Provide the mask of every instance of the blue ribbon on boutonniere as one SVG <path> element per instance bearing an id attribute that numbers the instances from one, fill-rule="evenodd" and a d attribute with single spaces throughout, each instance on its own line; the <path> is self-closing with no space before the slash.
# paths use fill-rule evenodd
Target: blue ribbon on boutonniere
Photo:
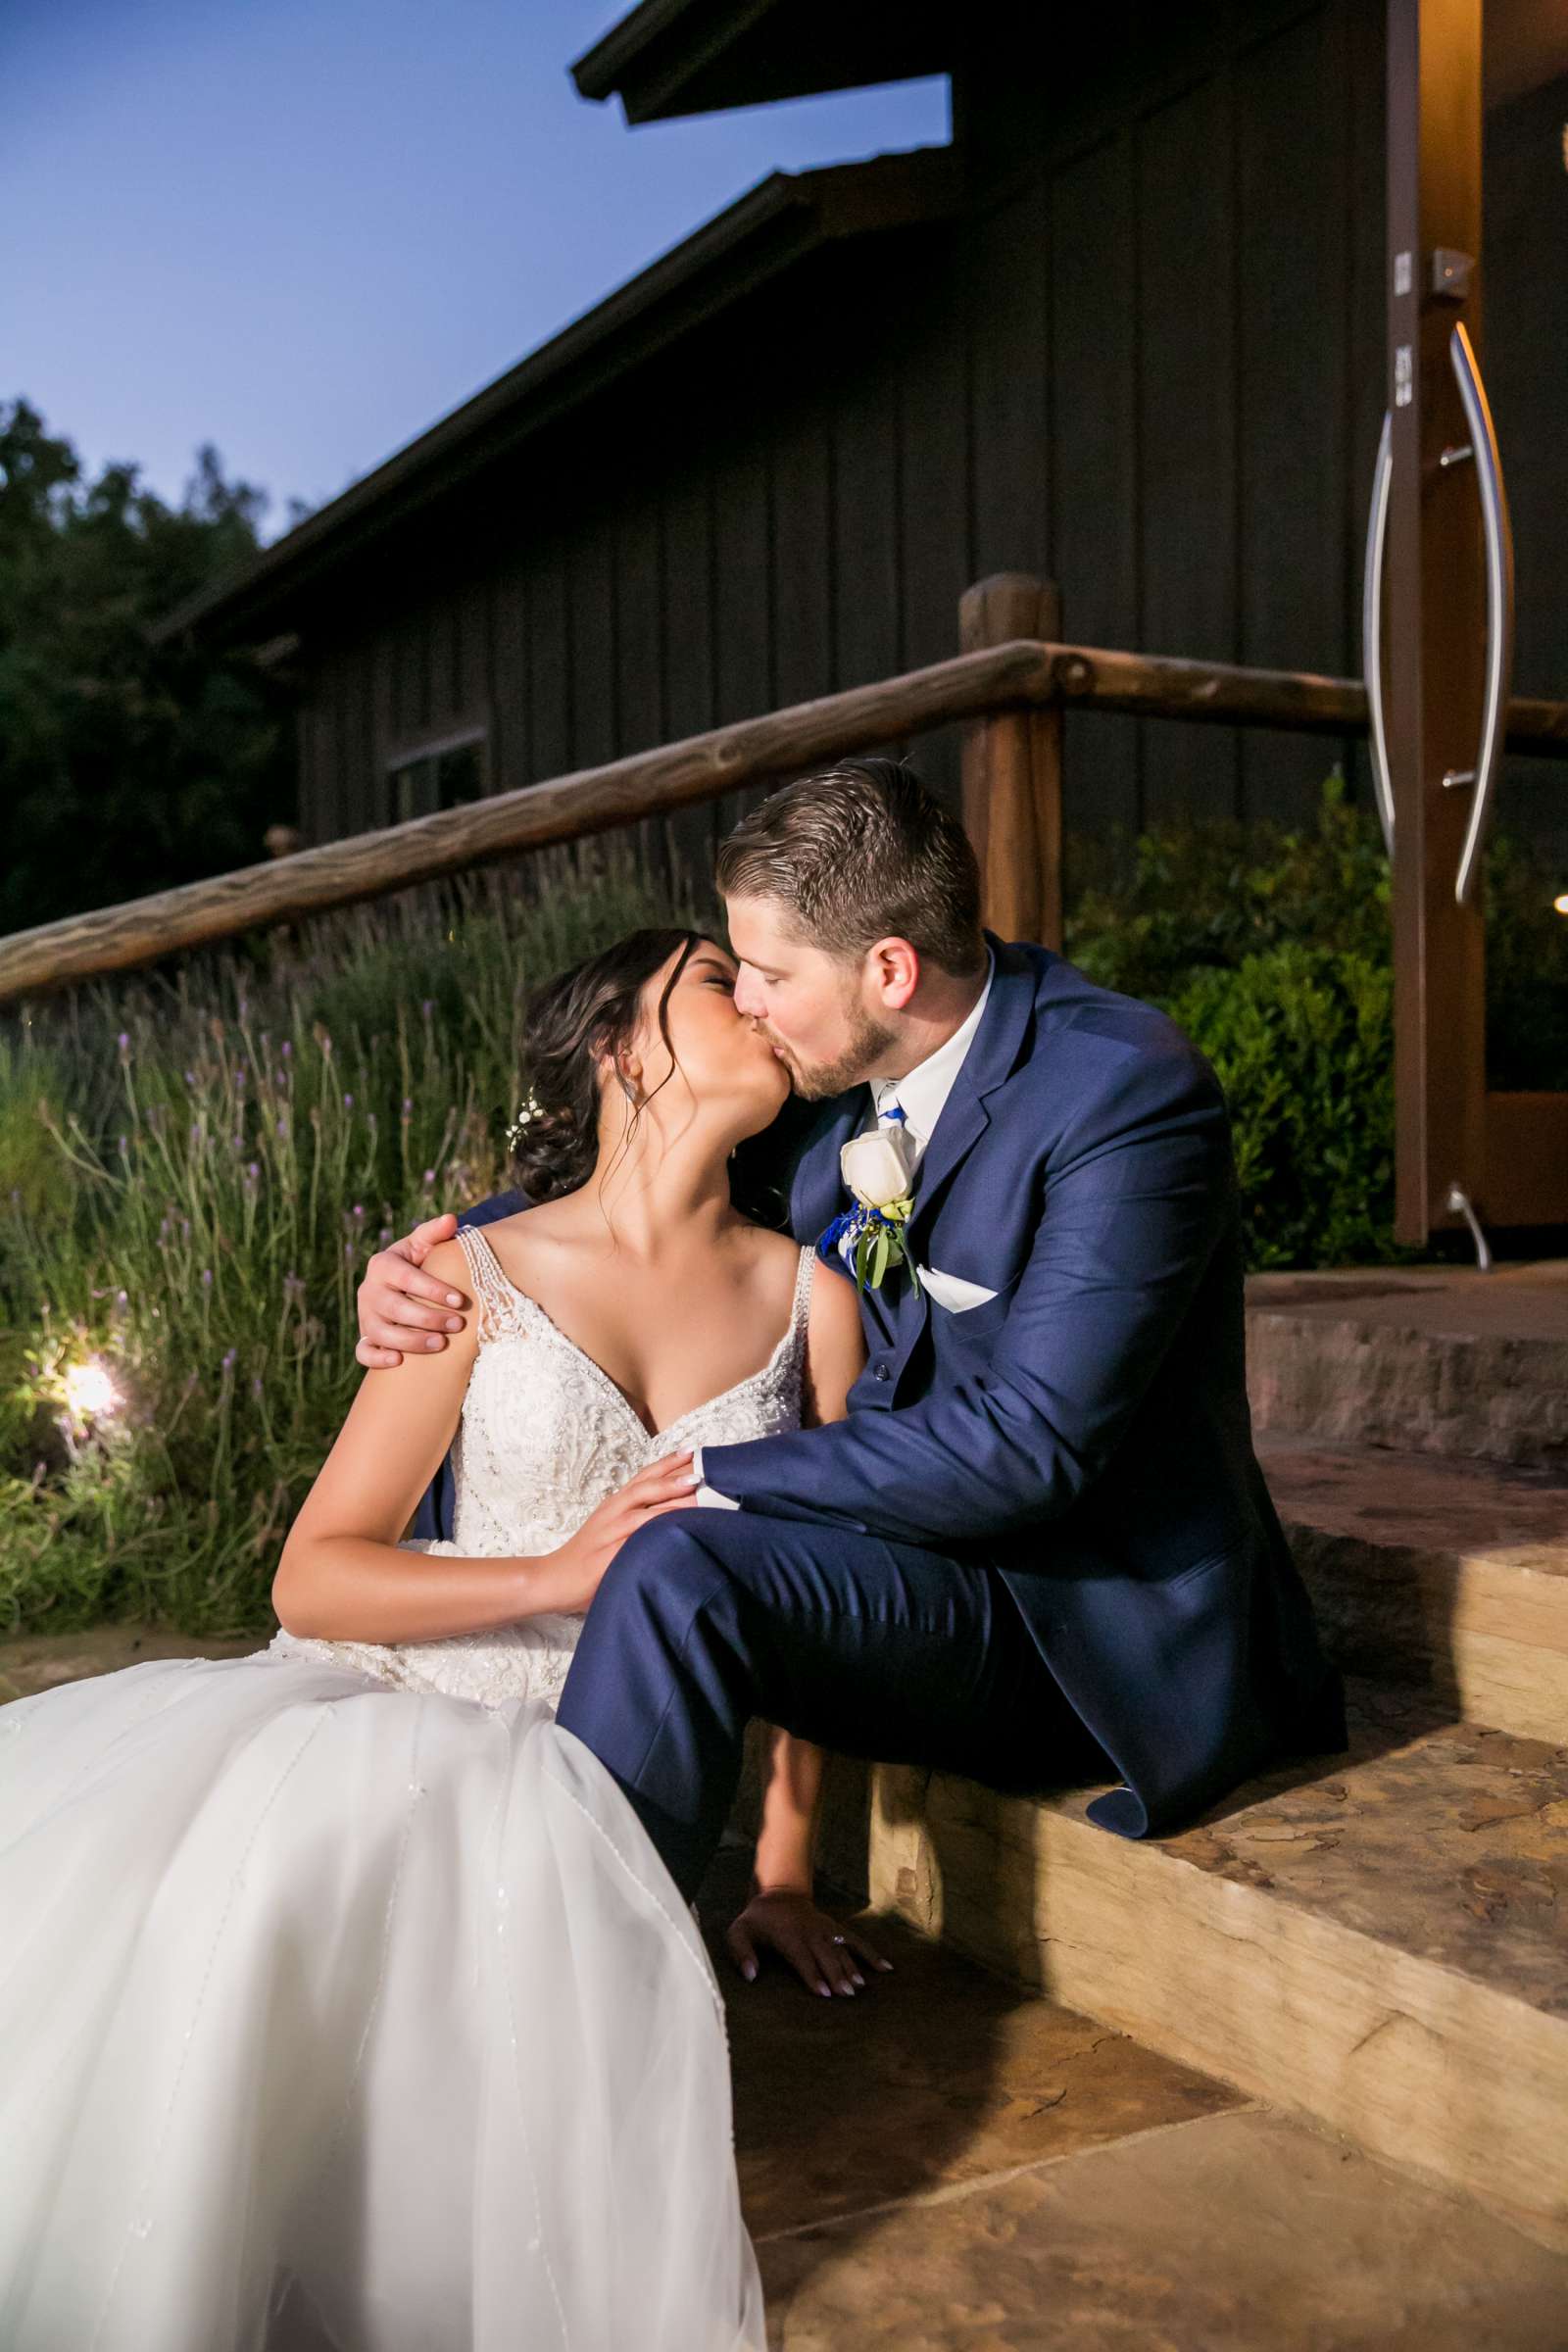
<path id="1" fill-rule="evenodd" d="M 895 1104 L 877 1128 L 848 1140 L 841 1149 L 841 1173 L 855 1204 L 833 1218 L 817 1241 L 816 1251 L 824 1260 L 841 1259 L 853 1272 L 858 1289 L 878 1290 L 891 1267 L 906 1265 L 917 1293 L 919 1279 L 906 1245 L 905 1230 L 912 1210 L 913 1151 L 905 1129 L 905 1112 Z"/>

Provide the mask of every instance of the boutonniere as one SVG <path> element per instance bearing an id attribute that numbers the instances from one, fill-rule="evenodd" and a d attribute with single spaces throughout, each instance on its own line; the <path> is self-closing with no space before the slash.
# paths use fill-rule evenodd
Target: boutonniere
<path id="1" fill-rule="evenodd" d="M 816 1250 L 826 1259 L 837 1253 L 852 1270 L 859 1290 L 879 1288 L 890 1266 L 906 1264 L 916 1293 L 921 1286 L 906 1245 L 905 1229 L 912 1210 L 913 1147 L 901 1121 L 851 1138 L 841 1147 L 841 1173 L 856 1205 L 833 1219 L 820 1238 Z"/>

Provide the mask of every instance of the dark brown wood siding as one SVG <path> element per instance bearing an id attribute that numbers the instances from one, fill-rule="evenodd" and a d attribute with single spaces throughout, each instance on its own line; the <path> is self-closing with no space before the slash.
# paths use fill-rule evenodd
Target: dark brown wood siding
<path id="1" fill-rule="evenodd" d="M 831 243 L 555 424 L 376 573 L 364 597 L 335 593 L 305 636 L 314 684 L 301 731 L 303 808 L 315 839 L 384 820 L 386 753 L 481 713 L 490 735 L 489 788 L 508 788 L 956 652 L 958 597 L 971 578 L 1017 567 L 1058 582 L 1067 636 L 1109 646 L 1357 674 L 1363 517 L 1384 400 L 1382 13 L 1351 0 L 1121 9 L 1035 29 L 1002 10 L 994 59 L 982 27 L 956 111 L 971 170 L 960 219 Z M 1559 86 L 1513 106 L 1488 147 L 1494 232 L 1488 302 L 1500 427 L 1531 452 L 1514 478 L 1520 552 L 1520 689 L 1568 692 L 1568 603 L 1549 538 L 1568 487 L 1568 438 L 1557 429 L 1568 346 Z M 1363 746 L 1069 713 L 1066 763 L 1068 824 L 1097 830 L 1203 812 L 1300 819 L 1337 758 L 1368 797 Z M 743 804 L 739 796 L 675 827 L 678 854 L 701 861 Z M 952 730 L 907 747 L 939 791 L 956 794 L 958 747 Z M 1566 803 L 1558 771 L 1513 762 L 1515 799 Z"/>

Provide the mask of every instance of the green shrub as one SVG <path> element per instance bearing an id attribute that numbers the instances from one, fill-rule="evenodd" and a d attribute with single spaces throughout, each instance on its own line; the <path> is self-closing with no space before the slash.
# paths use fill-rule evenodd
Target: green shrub
<path id="1" fill-rule="evenodd" d="M 1210 821 L 1072 846 L 1064 952 L 1100 984 L 1160 1004 L 1212 1060 L 1229 1102 L 1246 1210 L 1250 1264 L 1257 1268 L 1410 1261 L 1421 1253 L 1394 1243 L 1393 951 L 1389 866 L 1374 817 L 1350 806 L 1338 769 L 1326 779 L 1314 826 L 1299 830 Z M 1568 924 L 1552 911 L 1550 877 L 1519 845 L 1500 835 L 1490 846 L 1486 870 L 1489 1082 L 1495 1088 L 1568 1088 Z"/>
<path id="2" fill-rule="evenodd" d="M 1245 957 L 1235 968 L 1200 967 L 1170 1004 L 1171 1014 L 1212 1062 L 1231 1105 L 1250 1263 L 1254 1267 L 1378 1262 L 1396 1254 L 1390 1231 L 1394 1188 L 1393 1010 L 1391 971 L 1355 952 L 1288 942 Z"/>

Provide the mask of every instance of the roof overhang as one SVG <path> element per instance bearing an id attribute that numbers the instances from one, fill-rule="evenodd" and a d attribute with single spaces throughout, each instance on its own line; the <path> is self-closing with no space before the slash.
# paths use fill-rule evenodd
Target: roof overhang
<path id="1" fill-rule="evenodd" d="M 570 67 L 579 94 L 598 101 L 619 94 L 627 122 L 634 123 L 943 74 L 952 71 L 958 40 L 952 9 L 923 0 L 644 0 Z"/>
<path id="2" fill-rule="evenodd" d="M 195 632 L 213 644 L 251 642 L 290 629 L 300 593 L 439 502 L 588 398 L 630 372 L 731 303 L 814 253 L 851 238 L 945 219 L 957 210 L 960 169 L 952 149 L 929 148 L 799 173 L 772 174 L 511 370 L 247 563 L 167 615 L 151 631 L 155 644 Z"/>

